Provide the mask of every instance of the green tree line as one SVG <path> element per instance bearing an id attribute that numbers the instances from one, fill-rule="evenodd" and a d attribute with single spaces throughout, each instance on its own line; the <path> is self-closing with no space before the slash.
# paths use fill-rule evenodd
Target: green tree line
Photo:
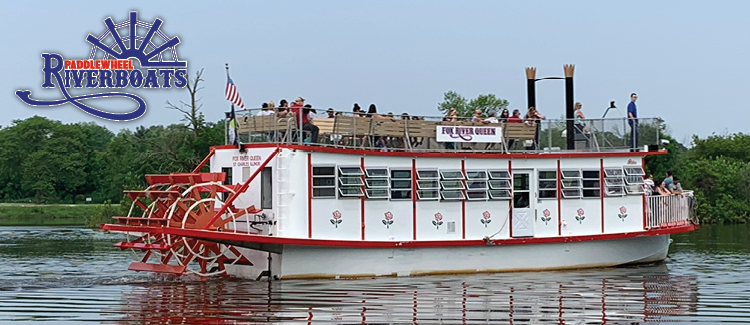
<path id="1" fill-rule="evenodd" d="M 67 124 L 37 116 L 23 120 L 14 120 L 10 126 L 0 129 L 0 202 L 59 203 L 79 203 L 90 197 L 95 204 L 109 201 L 117 203 L 122 198 L 124 189 L 140 189 L 146 187 L 144 175 L 151 174 L 189 172 L 208 154 L 210 146 L 224 144 L 224 122 L 212 123 L 200 122 L 197 127 L 178 124 L 162 126 L 138 127 L 134 130 L 125 129 L 116 134 L 104 127 L 91 122 Z"/>

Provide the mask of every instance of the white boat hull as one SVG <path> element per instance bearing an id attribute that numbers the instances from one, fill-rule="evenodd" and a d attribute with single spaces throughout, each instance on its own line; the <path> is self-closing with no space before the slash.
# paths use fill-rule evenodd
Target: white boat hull
<path id="1" fill-rule="evenodd" d="M 669 235 L 656 235 L 616 239 L 567 242 L 511 245 L 410 248 L 362 248 L 288 245 L 283 247 L 282 255 L 273 254 L 274 263 L 271 271 L 275 277 L 283 279 L 318 278 L 349 278 L 391 276 L 413 276 L 447 274 L 461 274 L 572 269 L 615 266 L 624 264 L 656 262 L 666 258 L 670 241 Z M 232 267 L 228 269 L 230 275 L 255 278 L 263 270 L 267 268 L 267 253 L 255 251 L 248 255 L 257 256 L 254 267 Z"/>

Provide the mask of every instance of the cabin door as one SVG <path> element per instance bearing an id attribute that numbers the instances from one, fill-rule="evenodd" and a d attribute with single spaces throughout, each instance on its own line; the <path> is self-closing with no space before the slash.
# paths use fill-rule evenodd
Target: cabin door
<path id="1" fill-rule="evenodd" d="M 513 237 L 534 237 L 534 217 L 535 191 L 532 191 L 532 183 L 534 174 L 532 170 L 513 170 L 513 203 L 512 222 L 511 224 Z"/>

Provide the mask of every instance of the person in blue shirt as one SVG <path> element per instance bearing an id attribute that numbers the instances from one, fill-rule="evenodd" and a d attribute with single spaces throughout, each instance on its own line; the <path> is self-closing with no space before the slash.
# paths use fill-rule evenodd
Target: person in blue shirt
<path id="1" fill-rule="evenodd" d="M 631 150 L 635 150 L 638 146 L 638 127 L 637 112 L 637 108 L 635 103 L 638 97 L 636 93 L 631 93 L 631 101 L 628 105 L 627 109 L 628 123 L 631 129 L 629 143 Z"/>

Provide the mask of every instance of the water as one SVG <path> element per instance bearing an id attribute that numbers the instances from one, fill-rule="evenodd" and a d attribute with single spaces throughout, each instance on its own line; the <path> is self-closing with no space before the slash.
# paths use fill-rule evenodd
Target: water
<path id="1" fill-rule="evenodd" d="M 360 280 L 322 280 L 255 282 L 226 279 L 203 281 L 193 278 L 179 278 L 126 271 L 131 255 L 111 247 L 123 237 L 84 229 L 51 227 L 0 227 L 0 323 L 28 323 L 43 322 L 59 324 L 105 323 L 110 324 L 247 324 L 273 323 L 306 324 L 506 324 L 645 324 L 690 322 L 706 324 L 750 322 L 750 228 L 743 226 L 704 226 L 700 231 L 676 236 L 666 263 L 627 267 L 557 272 L 508 273 L 488 275 L 366 279 Z"/>

